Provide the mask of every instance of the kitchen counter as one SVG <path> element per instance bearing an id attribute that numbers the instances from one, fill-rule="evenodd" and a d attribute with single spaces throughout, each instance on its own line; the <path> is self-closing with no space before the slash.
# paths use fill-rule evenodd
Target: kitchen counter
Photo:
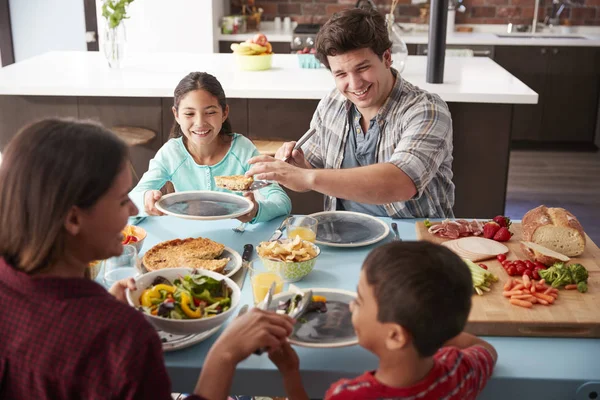
<path id="1" fill-rule="evenodd" d="M 515 33 L 507 34 L 504 26 L 493 25 L 486 27 L 475 27 L 482 30 L 468 33 L 456 32 L 447 36 L 446 41 L 447 45 L 484 45 L 519 46 L 567 46 L 590 47 L 600 47 L 600 29 L 590 29 L 589 27 L 575 28 L 573 33 L 564 34 L 553 32 L 541 32 L 530 38 L 527 33 Z M 407 44 L 428 44 L 428 34 L 425 26 L 406 25 L 413 29 L 401 36 Z M 263 33 L 273 42 L 291 42 L 294 33 L 274 29 L 273 24 L 264 23 Z M 256 32 L 232 35 L 222 34 L 217 35 L 217 41 L 243 41 L 254 36 Z M 510 37 L 499 37 L 498 35 L 510 35 Z M 576 39 L 571 37 L 582 37 L 585 39 Z"/>
<path id="2" fill-rule="evenodd" d="M 273 58 L 273 68 L 267 71 L 253 72 L 238 71 L 234 54 L 144 54 L 130 55 L 126 60 L 122 69 L 110 69 L 100 52 L 50 52 L 0 69 L 0 95 L 147 97 L 172 97 L 174 88 L 181 78 L 191 71 L 206 71 L 217 76 L 229 98 L 261 99 L 320 99 L 336 86 L 328 69 L 303 69 L 299 67 L 297 55 L 275 54 Z M 427 59 L 423 56 L 409 56 L 402 76 L 410 82 L 424 89 L 439 94 L 446 102 L 516 104 L 536 104 L 538 99 L 537 94 L 489 58 L 446 58 L 444 84 L 427 84 L 425 78 Z"/>

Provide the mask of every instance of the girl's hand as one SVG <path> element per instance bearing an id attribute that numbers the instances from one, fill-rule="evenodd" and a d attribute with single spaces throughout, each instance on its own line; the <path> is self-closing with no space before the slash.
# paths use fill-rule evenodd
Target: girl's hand
<path id="1" fill-rule="evenodd" d="M 294 372 L 299 371 L 299 357 L 295 351 L 288 342 L 284 342 L 279 348 L 271 350 L 269 353 L 269 358 L 282 374 L 285 375 Z"/>
<path id="2" fill-rule="evenodd" d="M 240 222 L 246 223 L 249 222 L 256 217 L 258 210 L 258 204 L 255 199 L 254 196 L 253 192 L 245 192 L 243 196 L 253 202 L 253 208 L 250 213 L 241 216 L 237 218 Z"/>
<path id="3" fill-rule="evenodd" d="M 109 293 L 113 295 L 116 299 L 124 303 L 128 303 L 125 295 L 125 291 L 128 287 L 131 290 L 136 290 L 136 287 L 134 278 L 127 278 L 116 282 L 109 290 Z"/>
<path id="4" fill-rule="evenodd" d="M 145 192 L 144 197 L 144 211 L 149 215 L 156 216 L 160 216 L 165 215 L 158 210 L 155 206 L 156 202 L 162 197 L 162 193 L 158 190 L 150 190 Z"/>

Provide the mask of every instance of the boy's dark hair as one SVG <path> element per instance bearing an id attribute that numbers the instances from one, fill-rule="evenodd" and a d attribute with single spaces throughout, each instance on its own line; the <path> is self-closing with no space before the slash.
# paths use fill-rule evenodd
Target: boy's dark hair
<path id="1" fill-rule="evenodd" d="M 368 255 L 363 266 L 368 284 L 373 287 L 375 297 L 378 304 L 377 320 L 383 323 L 389 322 L 398 324 L 410 332 L 415 348 L 422 357 L 432 356 L 447 341 L 463 331 L 471 308 L 471 297 L 473 292 L 472 279 L 469 268 L 462 259 L 445 247 L 427 242 L 393 242 L 377 248 Z"/>
<path id="2" fill-rule="evenodd" d="M 385 19 L 380 13 L 372 9 L 365 9 L 353 8 L 334 14 L 321 28 L 316 38 L 316 57 L 321 62 L 330 70 L 330 66 L 326 56 L 335 56 L 351 51 L 364 48 L 369 48 L 382 60 L 384 52 L 392 47 L 392 43 L 389 38 Z"/>
<path id="3" fill-rule="evenodd" d="M 220 83 L 215 76 L 204 72 L 191 72 L 182 79 L 174 90 L 174 107 L 178 110 L 181 99 L 190 92 L 197 90 L 205 90 L 215 97 L 224 113 L 227 105 L 225 93 Z M 179 124 L 174 120 L 170 133 L 170 138 L 176 138 L 184 136 Z M 232 135 L 232 126 L 228 117 L 223 123 L 219 135 Z"/>

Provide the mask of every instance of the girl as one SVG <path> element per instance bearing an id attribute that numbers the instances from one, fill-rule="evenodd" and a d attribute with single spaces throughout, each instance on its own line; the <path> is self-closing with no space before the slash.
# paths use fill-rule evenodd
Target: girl
<path id="1" fill-rule="evenodd" d="M 57 120 L 45 120 L 24 128 L 7 146 L 0 169 L 0 311 L 0 399 L 20 399 L 27 398 L 60 400 L 75 399 L 171 399 L 170 381 L 164 364 L 160 339 L 155 330 L 136 309 L 118 301 L 97 283 L 83 277 L 90 261 L 122 254 L 121 232 L 130 216 L 139 212 L 127 195 L 131 184 L 126 145 L 109 131 L 96 124 Z M 250 355 L 255 349 L 267 346 L 278 348 L 292 331 L 293 326 L 290 318 L 254 309 L 232 322 L 213 345 L 207 356 L 192 399 L 226 398 L 237 363 Z M 118 298 L 123 298 L 124 282 L 111 289 Z"/>
<path id="2" fill-rule="evenodd" d="M 135 204 L 146 213 L 150 215 L 163 215 L 156 209 L 155 204 L 162 196 L 160 190 L 166 182 L 171 181 L 176 191 L 197 190 L 209 190 L 226 191 L 215 186 L 214 176 L 243 175 L 250 168 L 246 160 L 260 154 L 250 140 L 239 134 L 233 133 L 228 117 L 229 109 L 223 89 L 215 77 L 207 73 L 193 72 L 182 79 L 174 91 L 174 105 L 172 109 L 175 119 L 170 138 L 150 162 L 148 170 L 130 194 Z M 257 201 L 252 193 L 243 194 L 254 203 L 254 208 L 250 213 L 238 218 L 242 222 L 258 222 L 267 221 L 279 216 L 288 214 L 291 210 L 291 201 L 285 192 L 277 185 L 273 185 L 259 191 L 263 198 Z"/>

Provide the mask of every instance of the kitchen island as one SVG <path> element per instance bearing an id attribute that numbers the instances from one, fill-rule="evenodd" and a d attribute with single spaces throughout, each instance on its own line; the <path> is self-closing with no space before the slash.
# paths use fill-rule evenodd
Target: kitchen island
<path id="1" fill-rule="evenodd" d="M 52 52 L 0 69 L 0 152 L 20 127 L 33 120 L 49 116 L 88 118 L 97 120 L 109 127 L 120 125 L 143 127 L 157 132 L 156 138 L 147 144 L 132 149 L 132 161 L 138 176 L 147 169 L 148 161 L 168 138 L 173 119 L 171 108 L 173 91 L 180 79 L 191 71 L 204 71 L 214 74 L 223 86 L 231 108 L 230 118 L 235 131 L 256 139 L 296 140 L 305 132 L 319 100 L 335 87 L 331 74 L 325 69 L 301 69 L 296 55 L 274 55 L 272 70 L 257 72 L 239 71 L 233 54 L 147 54 L 129 55 L 122 69 L 111 70 L 99 52 Z M 537 94 L 489 58 L 446 58 L 444 84 L 427 84 L 425 80 L 426 57 L 410 55 L 401 74 L 409 82 L 438 95 L 449 104 L 453 119 L 454 137 L 454 182 L 456 186 L 455 215 L 487 218 L 504 212 L 513 106 L 517 104 L 535 104 L 538 100 Z M 293 213 L 310 213 L 322 209 L 322 196 L 316 193 L 292 194 Z"/>

